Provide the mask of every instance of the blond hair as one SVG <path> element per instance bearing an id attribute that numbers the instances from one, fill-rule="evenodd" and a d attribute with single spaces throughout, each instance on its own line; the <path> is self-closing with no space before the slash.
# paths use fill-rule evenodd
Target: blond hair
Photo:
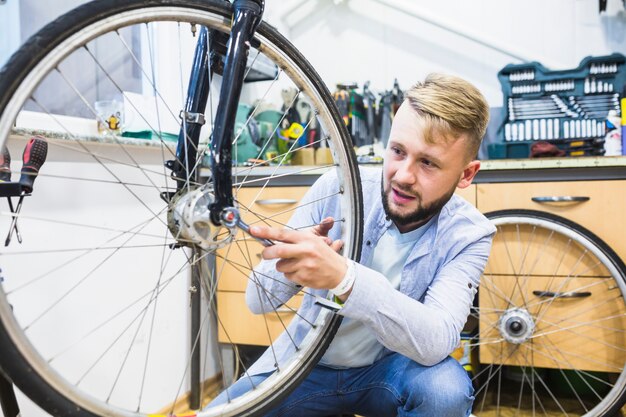
<path id="1" fill-rule="evenodd" d="M 476 159 L 480 145 L 485 134 L 489 118 L 489 109 L 487 101 L 477 88 L 470 83 L 458 77 L 444 74 L 429 74 L 423 82 L 418 82 L 405 93 L 405 98 L 411 106 L 422 118 L 425 123 L 424 130 L 424 136 L 426 141 L 431 143 L 442 138 L 447 141 L 456 140 L 464 133 L 468 135 L 467 156 L 469 160 Z"/>

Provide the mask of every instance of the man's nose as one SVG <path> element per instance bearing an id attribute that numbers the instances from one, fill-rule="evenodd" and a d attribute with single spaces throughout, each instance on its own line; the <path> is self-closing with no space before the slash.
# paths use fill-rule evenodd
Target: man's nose
<path id="1" fill-rule="evenodd" d="M 414 164 L 407 160 L 402 162 L 398 168 L 393 178 L 399 183 L 410 185 L 414 184 L 416 181 L 416 176 Z"/>

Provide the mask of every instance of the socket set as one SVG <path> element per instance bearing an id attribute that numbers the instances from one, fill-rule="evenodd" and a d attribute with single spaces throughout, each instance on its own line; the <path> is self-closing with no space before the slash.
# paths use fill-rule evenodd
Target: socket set
<path id="1" fill-rule="evenodd" d="M 605 133 L 605 122 L 609 111 L 613 110 L 620 116 L 620 93 L 626 83 L 626 57 L 618 52 L 608 56 L 588 57 L 584 58 L 578 67 L 573 69 L 552 71 L 537 62 L 507 65 L 498 74 L 504 97 L 503 122 L 497 133 L 498 142 L 488 146 L 490 158 L 523 158 L 530 156 L 530 147 L 534 141 L 547 141 L 566 151 L 567 156 L 603 155 L 603 141 Z"/>

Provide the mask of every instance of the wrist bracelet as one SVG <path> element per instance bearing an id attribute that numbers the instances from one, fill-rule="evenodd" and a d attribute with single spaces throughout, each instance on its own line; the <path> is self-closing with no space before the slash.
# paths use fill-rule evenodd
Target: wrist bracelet
<path id="1" fill-rule="evenodd" d="M 345 274 L 341 282 L 336 287 L 329 290 L 332 294 L 336 296 L 340 296 L 345 294 L 350 291 L 355 281 L 355 268 L 353 260 L 347 259 L 347 269 Z"/>

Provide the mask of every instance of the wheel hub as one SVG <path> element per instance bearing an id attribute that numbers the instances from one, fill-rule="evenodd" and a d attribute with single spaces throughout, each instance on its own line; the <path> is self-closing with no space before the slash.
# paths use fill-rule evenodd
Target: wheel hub
<path id="1" fill-rule="evenodd" d="M 519 344 L 526 342 L 533 334 L 535 327 L 534 320 L 528 311 L 524 309 L 514 308 L 506 311 L 500 318 L 498 322 L 498 328 L 503 338 L 510 343 Z"/>
<path id="2" fill-rule="evenodd" d="M 168 212 L 168 226 L 172 235 L 180 244 L 185 246 L 196 245 L 206 250 L 214 250 L 229 245 L 236 233 L 236 226 L 231 224 L 217 226 L 211 222 L 211 213 L 209 207 L 216 200 L 206 186 L 189 191 L 185 190 L 175 195 L 170 202 Z"/>

